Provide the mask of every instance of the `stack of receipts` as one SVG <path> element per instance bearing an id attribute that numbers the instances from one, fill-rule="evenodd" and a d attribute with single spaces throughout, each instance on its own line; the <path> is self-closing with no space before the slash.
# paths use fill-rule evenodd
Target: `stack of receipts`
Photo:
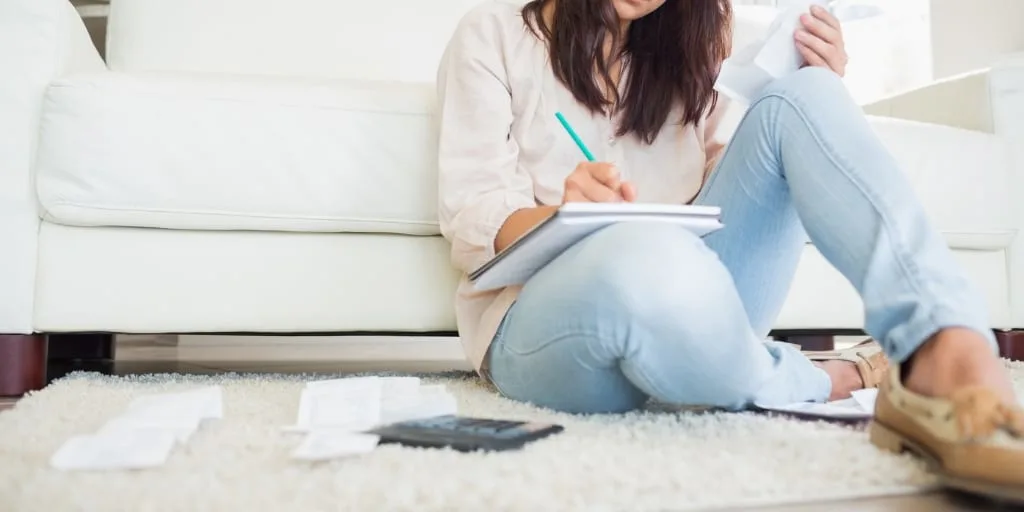
<path id="1" fill-rule="evenodd" d="M 302 433 L 307 436 L 291 455 L 297 459 L 316 461 L 366 453 L 373 450 L 379 441 L 379 436 L 361 433 L 379 426 L 398 422 L 454 414 L 458 413 L 456 400 L 443 385 L 423 385 L 417 377 L 354 377 L 310 382 L 305 385 L 300 397 L 296 425 L 287 427 L 285 431 Z"/>
<path id="2" fill-rule="evenodd" d="M 768 411 L 787 413 L 807 417 L 828 420 L 856 421 L 867 420 L 873 418 L 878 390 L 874 388 L 854 391 L 851 398 L 843 400 L 824 403 L 801 403 L 777 406 L 755 404 L 758 408 Z"/>
<path id="3" fill-rule="evenodd" d="M 198 429 L 204 420 L 223 418 L 223 401 L 221 386 L 213 386 L 183 392 L 149 395 L 133 400 L 123 413 L 107 422 L 94 434 L 74 437 L 65 442 L 51 458 L 50 465 L 59 470 L 94 470 L 139 469 L 157 467 L 166 462 L 176 444 L 185 444 Z"/>

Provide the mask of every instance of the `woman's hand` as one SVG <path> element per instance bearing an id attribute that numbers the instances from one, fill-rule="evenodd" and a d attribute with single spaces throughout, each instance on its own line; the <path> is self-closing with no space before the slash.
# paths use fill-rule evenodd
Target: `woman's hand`
<path id="1" fill-rule="evenodd" d="M 846 67 L 849 60 L 845 47 L 841 24 L 838 19 L 827 10 L 816 5 L 811 7 L 810 14 L 803 14 L 800 19 L 803 28 L 798 28 L 795 34 L 797 48 L 809 66 L 831 69 L 841 77 L 845 75 Z"/>
<path id="2" fill-rule="evenodd" d="M 614 202 L 625 201 L 632 202 L 636 200 L 636 187 L 630 183 L 621 181 L 619 172 L 612 164 L 585 162 L 578 165 L 571 175 L 565 181 L 563 203 L 576 202 Z M 496 235 L 494 242 L 495 252 L 501 252 L 525 233 L 555 213 L 558 208 L 555 204 L 518 210 L 506 219 Z"/>
<path id="3" fill-rule="evenodd" d="M 629 182 L 621 181 L 619 170 L 613 165 L 608 163 L 584 162 L 579 164 L 570 176 L 565 180 L 563 203 L 576 202 L 616 202 L 623 201 L 632 202 L 636 200 L 636 187 Z"/>

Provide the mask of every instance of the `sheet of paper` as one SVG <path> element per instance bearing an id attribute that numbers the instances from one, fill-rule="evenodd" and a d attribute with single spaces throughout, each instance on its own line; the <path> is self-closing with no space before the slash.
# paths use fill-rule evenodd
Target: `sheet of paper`
<path id="1" fill-rule="evenodd" d="M 366 377 L 313 382 L 307 384 L 300 397 L 298 415 L 296 425 L 288 430 L 309 432 L 319 429 L 329 429 L 355 431 L 370 429 L 379 424 L 381 415 L 382 391 L 382 379 L 375 377 Z"/>
<path id="2" fill-rule="evenodd" d="M 310 434 L 322 431 L 343 432 L 362 432 L 384 424 L 445 415 L 457 414 L 458 409 L 455 397 L 442 385 L 422 385 L 420 379 L 415 377 L 357 377 L 308 382 L 300 396 L 296 425 L 284 427 L 285 432 Z"/>
<path id="3" fill-rule="evenodd" d="M 764 70 L 752 63 L 760 49 L 757 45 L 752 45 L 740 50 L 732 57 L 723 62 L 716 84 L 715 89 L 726 96 L 742 104 L 749 104 L 769 82 L 775 79 Z"/>
<path id="4" fill-rule="evenodd" d="M 70 439 L 51 457 L 51 464 L 54 468 L 72 470 L 135 469 L 149 468 L 161 465 L 166 461 L 176 443 L 186 443 L 204 421 L 223 417 L 223 394 L 220 386 L 212 386 L 182 392 L 153 394 L 140 397 L 132 401 L 123 413 L 109 420 L 93 435 L 78 436 Z"/>
<path id="5" fill-rule="evenodd" d="M 798 71 L 804 64 L 804 59 L 797 48 L 794 38 L 795 31 L 801 27 L 800 16 L 809 12 L 811 6 L 816 5 L 828 8 L 842 23 L 880 15 L 882 11 L 876 6 L 862 5 L 853 5 L 849 2 L 836 3 L 825 0 L 790 0 L 780 5 L 783 9 L 773 22 L 765 37 L 756 43 L 738 50 L 723 63 L 715 89 L 738 103 L 749 104 L 756 99 L 764 88 L 773 81 Z"/>
<path id="6" fill-rule="evenodd" d="M 199 428 L 204 420 L 218 419 L 223 417 L 223 392 L 219 385 L 181 392 L 153 394 L 140 397 L 131 402 L 125 412 L 111 420 L 101 428 L 100 433 L 111 433 L 142 429 L 149 430 L 164 430 L 172 433 L 179 443 L 185 444 Z"/>
<path id="7" fill-rule="evenodd" d="M 312 431 L 291 454 L 294 459 L 310 461 L 321 461 L 364 454 L 373 451 L 379 443 L 379 436 L 375 435 L 355 433 L 345 431 L 329 430 Z"/>
<path id="8" fill-rule="evenodd" d="M 756 404 L 758 408 L 769 411 L 788 413 L 825 419 L 846 420 L 865 420 L 873 417 L 873 409 L 864 410 L 854 398 L 849 399 L 825 403 L 800 403 L 777 406 L 771 406 Z"/>
<path id="9" fill-rule="evenodd" d="M 852 393 L 852 397 L 863 411 L 869 413 L 874 414 L 876 401 L 878 394 L 878 389 L 876 388 L 869 389 L 857 390 Z"/>
<path id="10" fill-rule="evenodd" d="M 211 386 L 188 391 L 148 395 L 137 398 L 130 403 L 126 411 L 127 415 L 152 419 L 159 418 L 164 418 L 170 421 L 185 415 L 190 419 L 195 418 L 200 420 L 211 419 L 219 419 L 223 417 L 223 394 L 221 386 Z"/>
<path id="11" fill-rule="evenodd" d="M 386 377 L 382 379 L 382 398 L 383 402 L 409 400 L 407 399 L 418 397 L 421 389 L 421 380 L 416 377 Z"/>
<path id="12" fill-rule="evenodd" d="M 115 435 L 119 433 L 140 431 L 144 430 L 165 432 L 172 434 L 179 444 L 186 444 L 194 433 L 199 429 L 201 420 L 197 418 L 180 417 L 171 421 L 164 418 L 154 418 L 143 416 L 123 415 L 114 418 L 103 425 L 97 433 L 101 435 Z"/>
<path id="13" fill-rule="evenodd" d="M 61 470 L 99 470 L 142 469 L 160 466 L 167 461 L 176 442 L 176 436 L 168 431 L 149 429 L 118 431 L 109 433 L 74 437 L 65 442 L 51 458 L 50 463 L 52 467 Z"/>
<path id="14" fill-rule="evenodd" d="M 363 377 L 352 377 L 313 381 L 307 382 L 303 389 L 316 390 L 332 389 L 351 390 L 355 390 L 364 387 L 368 387 L 381 386 L 382 377 L 374 376 L 367 376 Z"/>
<path id="15" fill-rule="evenodd" d="M 442 385 L 424 385 L 419 387 L 418 393 L 413 399 L 404 401 L 393 401 L 387 404 L 382 410 L 381 424 L 386 424 L 440 416 L 457 414 L 458 410 L 456 398 Z"/>
<path id="16" fill-rule="evenodd" d="M 748 47 L 740 49 L 735 54 L 724 62 L 715 89 L 736 101 L 745 104 L 751 103 L 758 95 L 762 89 L 772 81 L 799 70 L 803 61 L 795 44 L 793 37 L 801 15 L 809 11 L 811 4 L 825 5 L 826 0 L 802 0 L 786 8 L 777 16 L 764 39 Z"/>

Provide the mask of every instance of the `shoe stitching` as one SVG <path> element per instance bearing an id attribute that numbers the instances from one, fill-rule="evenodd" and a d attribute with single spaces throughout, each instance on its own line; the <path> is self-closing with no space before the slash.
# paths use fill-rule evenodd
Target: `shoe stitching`
<path id="1" fill-rule="evenodd" d="M 993 437 L 996 433 L 1002 431 L 1014 438 L 1024 439 L 1024 412 L 1020 408 L 1009 405 L 989 390 L 973 387 L 959 390 L 950 398 L 954 408 L 947 416 L 947 420 L 955 420 L 962 436 L 969 441 L 979 441 Z"/>

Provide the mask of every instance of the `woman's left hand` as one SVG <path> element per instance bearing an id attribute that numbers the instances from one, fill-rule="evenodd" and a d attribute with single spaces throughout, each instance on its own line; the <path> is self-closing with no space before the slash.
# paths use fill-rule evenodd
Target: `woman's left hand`
<path id="1" fill-rule="evenodd" d="M 841 77 L 845 75 L 846 67 L 849 60 L 845 48 L 841 24 L 838 19 L 827 10 L 816 5 L 811 7 L 810 14 L 803 14 L 800 19 L 802 27 L 797 29 L 795 36 L 797 47 L 808 66 L 829 68 Z"/>

